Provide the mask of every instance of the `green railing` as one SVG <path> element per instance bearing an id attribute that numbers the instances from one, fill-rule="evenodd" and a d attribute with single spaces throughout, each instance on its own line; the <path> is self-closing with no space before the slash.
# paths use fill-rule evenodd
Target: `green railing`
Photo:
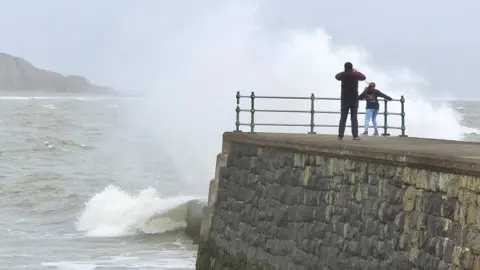
<path id="1" fill-rule="evenodd" d="M 310 97 L 297 97 L 275 96 L 256 96 L 254 92 L 247 96 L 244 96 L 237 92 L 236 97 L 236 120 L 235 124 L 236 128 L 235 131 L 241 132 L 240 126 L 249 126 L 251 134 L 255 132 L 255 127 L 260 126 L 309 127 L 310 129 L 309 134 L 316 134 L 315 127 L 327 127 L 334 128 L 339 127 L 336 125 L 315 124 L 315 114 L 340 114 L 340 111 L 323 111 L 315 109 L 315 101 L 322 100 L 339 101 L 339 98 L 333 98 L 317 97 L 312 93 Z M 384 117 L 383 125 L 377 127 L 383 129 L 382 136 L 390 136 L 389 129 L 394 129 L 402 131 L 400 137 L 408 137 L 405 133 L 406 128 L 405 125 L 405 99 L 403 94 L 400 99 L 394 99 L 391 101 L 384 100 L 383 111 L 378 113 L 379 115 L 383 115 Z M 262 123 L 255 123 L 255 114 L 263 112 L 280 113 L 306 113 L 310 114 L 310 123 L 306 124 L 298 124 Z M 275 110 L 257 109 L 255 106 L 255 99 L 272 99 L 295 100 L 310 100 L 310 110 Z M 388 126 L 388 118 L 390 115 L 399 116 L 401 117 L 401 127 Z M 388 111 L 388 102 L 400 102 L 401 106 L 401 113 L 393 113 Z M 250 123 L 244 123 L 240 122 L 240 112 L 250 112 Z M 250 109 L 240 109 L 240 100 L 243 98 L 250 99 Z M 360 112 L 357 114 L 365 114 L 364 112 Z M 365 127 L 360 125 L 359 124 L 359 128 Z"/>

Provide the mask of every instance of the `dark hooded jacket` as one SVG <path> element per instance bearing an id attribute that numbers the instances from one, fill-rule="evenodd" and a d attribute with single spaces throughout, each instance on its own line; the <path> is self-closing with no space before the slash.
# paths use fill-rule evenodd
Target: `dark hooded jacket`
<path id="1" fill-rule="evenodd" d="M 357 71 L 351 70 L 347 70 L 336 74 L 335 78 L 339 81 L 341 81 L 341 101 L 342 107 L 353 107 L 358 108 L 358 101 L 359 103 L 358 94 L 358 82 L 366 79 L 365 75 Z"/>
<path id="2" fill-rule="evenodd" d="M 379 110 L 380 104 L 379 106 L 378 97 L 380 97 L 386 99 L 390 101 L 393 99 L 389 96 L 374 88 L 366 88 L 363 93 L 358 96 L 359 100 L 366 100 L 366 109 L 370 109 Z"/>

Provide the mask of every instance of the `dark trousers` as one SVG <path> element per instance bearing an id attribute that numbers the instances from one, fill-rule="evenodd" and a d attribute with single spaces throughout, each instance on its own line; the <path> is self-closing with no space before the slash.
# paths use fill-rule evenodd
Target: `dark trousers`
<path id="1" fill-rule="evenodd" d="M 349 112 L 350 110 L 351 122 L 351 129 L 353 137 L 358 137 L 358 121 L 357 117 L 358 113 L 358 106 L 342 106 L 341 111 L 341 115 L 339 124 L 338 137 L 343 138 L 344 136 L 347 118 Z"/>

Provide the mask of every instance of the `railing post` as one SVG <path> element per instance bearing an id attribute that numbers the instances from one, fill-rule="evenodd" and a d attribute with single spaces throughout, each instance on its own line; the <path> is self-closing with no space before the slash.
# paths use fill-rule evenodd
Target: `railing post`
<path id="1" fill-rule="evenodd" d="M 387 121 L 388 115 L 388 102 L 385 98 L 384 100 L 384 134 L 383 132 L 382 136 L 390 136 L 390 134 L 388 132 L 388 119 Z"/>
<path id="2" fill-rule="evenodd" d="M 402 95 L 400 100 L 401 104 L 401 133 L 400 137 L 408 137 L 405 133 L 406 128 L 405 125 L 405 109 L 404 105 L 405 103 L 405 99 L 403 95 Z"/>
<path id="3" fill-rule="evenodd" d="M 254 92 L 251 92 L 251 107 L 250 112 L 251 112 L 250 129 L 250 133 L 254 133 L 255 123 L 254 119 L 255 119 L 255 102 L 255 96 Z"/>
<path id="4" fill-rule="evenodd" d="M 315 125 L 314 121 L 315 115 L 315 97 L 314 93 L 312 93 L 310 98 L 311 102 L 310 117 L 310 130 L 309 134 L 316 134 L 315 130 L 314 132 Z"/>
<path id="5" fill-rule="evenodd" d="M 240 100 L 241 96 L 240 91 L 237 91 L 236 98 L 236 120 L 235 125 L 236 127 L 235 132 L 240 132 Z"/>

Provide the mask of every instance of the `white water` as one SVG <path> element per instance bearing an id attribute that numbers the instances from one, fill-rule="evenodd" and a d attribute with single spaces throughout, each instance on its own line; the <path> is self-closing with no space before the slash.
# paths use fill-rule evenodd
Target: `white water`
<path id="1" fill-rule="evenodd" d="M 161 198 L 155 189 L 151 187 L 140 191 L 138 195 L 133 195 L 129 194 L 117 187 L 109 185 L 101 192 L 94 195 L 86 204 L 76 223 L 77 230 L 85 232 L 87 236 L 96 237 L 113 237 L 140 234 L 156 234 L 174 230 L 185 226 L 185 204 L 194 198 L 187 196 L 181 196 L 170 198 Z"/>

